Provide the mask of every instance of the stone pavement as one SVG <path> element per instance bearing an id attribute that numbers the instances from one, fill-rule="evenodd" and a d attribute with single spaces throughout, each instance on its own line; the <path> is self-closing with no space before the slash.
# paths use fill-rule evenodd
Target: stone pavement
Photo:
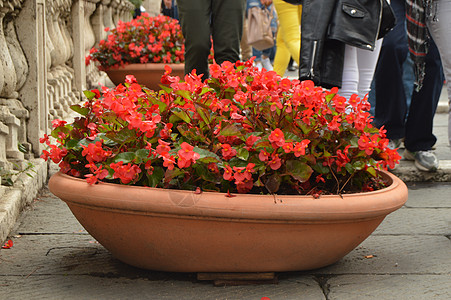
<path id="1" fill-rule="evenodd" d="M 0 191 L 0 243 L 8 234 L 14 243 L 12 249 L 0 249 L 0 299 L 210 299 L 260 299 L 267 296 L 271 299 L 410 299 L 451 299 L 451 152 L 447 142 L 447 114 L 439 113 L 435 116 L 434 131 L 438 138 L 435 150 L 440 160 L 439 172 L 430 173 L 417 171 L 411 162 L 403 161 L 393 172 L 409 184 L 409 198 L 405 206 L 388 216 L 379 228 L 364 242 L 339 262 L 331 266 L 314 271 L 277 273 L 279 284 L 215 287 L 209 282 L 197 281 L 196 274 L 170 273 L 141 270 L 124 264 L 117 260 L 91 237 L 78 223 L 64 203 L 53 196 L 44 188 L 36 198 L 28 186 L 41 186 L 47 174 L 45 164 L 37 162 L 40 174 L 33 179 L 26 179 L 18 186 Z M 15 222 L 16 218 L 24 204 L 30 203 Z M 442 112 L 447 109 L 444 100 L 439 107 Z M 134 244 L 132 240 L 124 243 L 124 247 L 130 247 Z M 140 238 L 137 232 L 136 239 Z"/>

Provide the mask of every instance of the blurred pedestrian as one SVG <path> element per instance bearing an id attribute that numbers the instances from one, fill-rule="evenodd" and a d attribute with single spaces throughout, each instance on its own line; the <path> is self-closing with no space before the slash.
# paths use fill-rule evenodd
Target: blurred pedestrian
<path id="1" fill-rule="evenodd" d="M 284 76 L 291 58 L 293 58 L 299 66 L 299 56 L 301 44 L 301 36 L 300 32 L 302 8 L 301 3 L 295 4 L 288 3 L 282 0 L 274 0 L 274 5 L 277 13 L 279 24 L 276 41 L 277 47 L 274 62 L 274 70 L 279 76 Z"/>
<path id="2" fill-rule="evenodd" d="M 358 93 L 359 89 L 362 91 L 369 90 L 371 79 L 367 80 L 377 61 L 378 50 L 376 41 L 384 35 L 391 26 L 391 22 L 381 22 L 383 1 L 365 1 L 355 0 L 355 6 L 340 0 L 303 0 L 302 5 L 301 34 L 301 46 L 299 72 L 300 80 L 311 79 L 317 84 L 327 88 L 340 87 L 345 95 L 351 93 Z M 365 53 L 366 58 L 360 58 L 360 48 L 374 53 Z M 369 65 L 359 64 L 364 61 Z M 383 23 L 385 28 L 380 28 Z M 367 58 L 371 56 L 371 62 Z M 365 86 L 360 89 L 359 85 Z"/>
<path id="3" fill-rule="evenodd" d="M 405 94 L 405 87 L 403 79 L 404 69 L 412 65 L 405 63 L 409 51 L 408 38 L 406 27 L 406 2 L 402 0 L 390 0 L 397 19 L 397 23 L 394 29 L 385 36 L 375 74 L 375 97 L 376 101 L 374 122 L 375 127 L 384 127 L 387 131 L 387 136 L 390 140 L 389 147 L 398 149 L 403 139 L 405 147 L 404 157 L 409 160 L 414 160 L 417 168 L 424 171 L 435 171 L 438 167 L 439 161 L 431 149 L 437 140 L 433 132 L 433 119 L 442 89 L 443 79 L 440 57 L 433 40 L 428 40 L 429 47 L 427 53 L 425 48 L 412 50 L 421 56 L 420 60 L 425 64 L 415 68 L 417 86 L 413 89 L 410 106 L 408 106 Z M 417 39 L 426 42 L 426 34 Z M 408 89 L 412 90 L 414 81 Z M 427 29 L 423 25 L 424 35 Z"/>
<path id="4" fill-rule="evenodd" d="M 179 19 L 178 14 L 177 4 L 176 0 L 162 0 L 161 3 L 161 13 L 166 16 L 168 16 L 174 19 Z"/>
<path id="5" fill-rule="evenodd" d="M 448 139 L 450 147 L 451 145 L 451 36 L 450 32 L 451 24 L 451 0 L 436 0 L 430 4 L 433 6 L 429 11 L 433 14 L 425 17 L 427 17 L 426 23 L 430 33 L 438 48 L 440 55 L 444 73 L 446 80 L 446 84 L 448 95 Z"/>
<path id="6" fill-rule="evenodd" d="M 268 71 L 273 71 L 273 66 L 270 57 L 272 52 L 275 51 L 276 46 L 275 45 L 271 47 L 263 50 L 258 50 L 252 47 L 252 56 L 255 56 L 254 64 L 260 71 L 263 67 Z M 271 26 L 273 34 L 274 36 L 278 30 L 277 21 L 277 17 L 273 7 L 272 0 L 247 0 L 246 11 L 246 15 L 250 8 L 255 7 L 262 9 L 267 9 L 272 13 Z"/>
<path id="7" fill-rule="evenodd" d="M 208 57 L 210 53 L 212 39 L 213 43 L 214 57 L 216 63 L 220 64 L 225 61 L 229 61 L 234 63 L 240 59 L 240 43 L 242 35 L 243 22 L 245 9 L 245 0 L 177 0 L 179 16 L 182 32 L 185 38 L 185 74 L 191 73 L 192 70 L 196 70 L 197 74 L 203 74 L 202 78 L 206 80 L 209 76 L 208 63 Z"/>

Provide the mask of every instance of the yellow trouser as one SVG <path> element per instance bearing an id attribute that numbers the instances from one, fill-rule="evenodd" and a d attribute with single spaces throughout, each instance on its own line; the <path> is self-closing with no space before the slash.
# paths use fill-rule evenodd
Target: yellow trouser
<path id="1" fill-rule="evenodd" d="M 276 42 L 277 48 L 274 60 L 274 70 L 279 76 L 284 76 L 291 56 L 299 66 L 300 46 L 300 31 L 302 7 L 301 5 L 296 5 L 290 4 L 281 0 L 275 0 L 273 1 L 278 17 L 279 24 Z"/>

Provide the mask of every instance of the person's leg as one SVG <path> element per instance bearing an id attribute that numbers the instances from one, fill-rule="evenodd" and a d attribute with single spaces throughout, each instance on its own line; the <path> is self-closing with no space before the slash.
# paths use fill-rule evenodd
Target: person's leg
<path id="1" fill-rule="evenodd" d="M 357 94 L 362 99 L 369 91 L 376 66 L 379 54 L 381 43 L 381 41 L 377 41 L 374 51 L 366 50 L 347 45 L 345 49 L 345 55 L 343 73 L 342 86 L 338 93 L 342 96 L 348 98 L 353 94 Z"/>
<path id="2" fill-rule="evenodd" d="M 357 93 L 360 98 L 363 98 L 370 91 L 372 79 L 373 79 L 381 47 L 382 43 L 381 39 L 376 42 L 375 49 L 372 51 L 361 49 L 357 49 L 357 61 L 359 72 L 359 79 Z"/>
<path id="3" fill-rule="evenodd" d="M 375 83 L 375 115 L 373 124 L 379 128 L 383 126 L 387 131 L 387 137 L 392 140 L 404 138 L 405 134 L 405 121 L 407 110 L 403 80 L 403 66 L 408 54 L 407 36 L 405 24 L 405 4 L 403 0 L 392 0 L 391 4 L 397 19 L 396 27 L 384 37 L 374 77 Z"/>
<path id="4" fill-rule="evenodd" d="M 442 89 L 444 79 L 439 52 L 433 40 L 431 39 L 426 59 L 425 76 L 422 87 L 419 92 L 414 89 L 406 125 L 406 133 L 404 143 L 406 148 L 409 152 L 430 151 L 437 140 L 433 133 L 433 120 Z"/>
<path id="5" fill-rule="evenodd" d="M 214 56 L 217 64 L 222 64 L 225 60 L 234 63 L 239 60 L 240 44 L 242 33 L 245 5 L 246 4 L 244 0 L 229 0 L 225 1 L 221 0 L 211 0 L 212 10 L 211 22 L 212 26 L 212 34 L 214 49 Z"/>
<path id="6" fill-rule="evenodd" d="M 291 55 L 282 37 L 283 35 L 283 27 L 279 26 L 277 35 L 276 39 L 276 43 L 277 47 L 275 56 L 274 61 L 274 70 L 278 75 L 283 76 L 284 76 L 286 69 L 286 65 L 288 65 L 289 60 L 291 56 Z"/>
<path id="7" fill-rule="evenodd" d="M 247 19 L 245 18 L 243 22 L 243 33 L 242 38 L 240 43 L 241 51 L 241 58 L 243 61 L 247 61 L 248 60 L 252 57 L 252 46 L 248 44 L 247 39 Z"/>
<path id="8" fill-rule="evenodd" d="M 451 28 L 451 1 L 447 0 L 437 0 L 438 9 L 436 10 L 438 21 L 434 22 L 433 20 L 428 21 L 427 25 L 432 36 L 439 50 L 444 73 L 446 80 L 448 95 L 449 102 L 448 123 L 448 138 L 450 146 L 451 144 L 451 36 L 449 32 L 449 28 Z"/>
<path id="9" fill-rule="evenodd" d="M 277 74 L 283 76 L 290 60 L 290 55 L 299 65 L 300 45 L 300 26 L 301 22 L 302 6 L 287 3 L 282 0 L 274 0 L 273 2 L 278 16 L 279 26 L 277 37 L 277 45 L 276 56 L 274 62 L 274 68 Z M 282 39 L 284 44 L 279 44 Z M 281 52 L 278 54 L 280 46 Z"/>
<path id="10" fill-rule="evenodd" d="M 252 47 L 252 56 L 255 57 L 254 61 L 254 65 L 260 70 L 262 70 L 263 66 L 262 65 L 262 51 L 256 49 Z"/>
<path id="11" fill-rule="evenodd" d="M 186 74 L 190 73 L 193 69 L 197 69 L 197 74 L 204 74 L 203 79 L 208 78 L 208 56 L 211 48 L 210 35 L 210 23 L 211 11 L 210 0 L 177 0 L 180 21 L 182 32 L 185 38 L 185 72 Z M 238 52 L 239 50 L 239 41 L 238 43 Z"/>
<path id="12" fill-rule="evenodd" d="M 268 71 L 272 71 L 273 70 L 273 66 L 272 65 L 269 57 L 270 57 L 272 51 L 272 47 L 270 48 L 268 48 L 262 51 L 261 60 L 263 68 L 264 68 Z"/>
<path id="13" fill-rule="evenodd" d="M 357 48 L 353 46 L 347 45 L 346 44 L 345 49 L 344 64 L 343 69 L 342 86 L 338 92 L 339 95 L 349 99 L 352 94 L 357 93 L 359 78 L 359 73 L 357 61 Z"/>

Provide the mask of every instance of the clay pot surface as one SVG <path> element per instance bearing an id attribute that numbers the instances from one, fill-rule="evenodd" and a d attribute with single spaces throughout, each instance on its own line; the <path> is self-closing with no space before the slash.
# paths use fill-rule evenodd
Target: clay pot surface
<path id="1" fill-rule="evenodd" d="M 160 86 L 161 84 L 160 80 L 165 71 L 163 66 L 167 65 L 171 67 L 172 71 L 172 76 L 178 76 L 183 79 L 184 73 L 184 64 L 172 64 L 148 63 L 146 64 L 132 64 L 126 65 L 117 69 L 110 69 L 105 71 L 112 82 L 116 85 L 118 85 L 125 82 L 125 77 L 128 75 L 134 75 L 136 78 L 139 84 L 143 85 L 153 90 L 160 90 Z"/>
<path id="2" fill-rule="evenodd" d="M 233 198 L 221 193 L 203 192 L 199 194 L 189 191 L 127 186 L 105 183 L 90 185 L 82 180 L 58 172 L 50 178 L 49 187 L 53 194 L 65 201 L 77 219 L 92 236 L 118 259 L 133 266 L 153 270 L 183 272 L 267 272 L 308 270 L 322 267 L 335 263 L 356 247 L 372 233 L 388 214 L 400 208 L 407 201 L 407 187 L 400 179 L 388 172 L 383 174 L 391 184 L 386 188 L 378 191 L 337 196 L 322 196 L 318 199 L 308 196 L 233 194 Z"/>

